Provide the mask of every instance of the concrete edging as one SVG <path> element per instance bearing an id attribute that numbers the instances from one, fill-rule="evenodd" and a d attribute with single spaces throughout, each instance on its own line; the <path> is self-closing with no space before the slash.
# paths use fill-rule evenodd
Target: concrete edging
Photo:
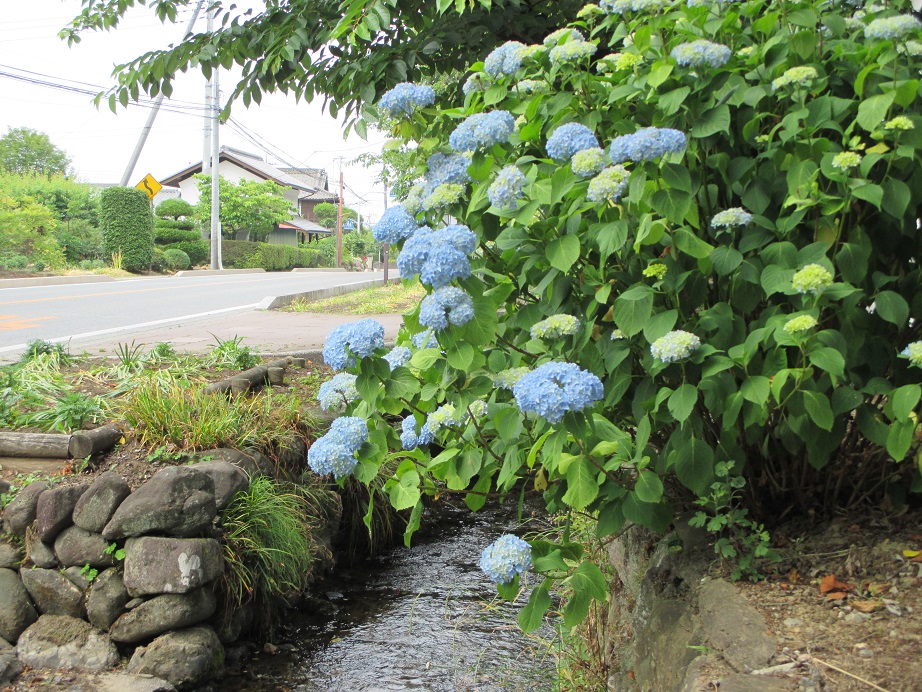
<path id="1" fill-rule="evenodd" d="M 353 284 L 343 285 L 297 293 L 278 296 L 266 296 L 255 309 L 260 310 L 271 310 L 285 307 L 299 299 L 311 302 L 382 285 L 384 280 L 376 279 Z M 388 283 L 395 283 L 400 281 L 399 277 L 390 278 Z"/>
<path id="2" fill-rule="evenodd" d="M 28 278 L 0 279 L 0 289 L 7 288 L 58 285 L 95 283 L 117 281 L 114 277 L 107 275 L 84 275 L 82 276 L 56 276 Z"/>
<path id="3" fill-rule="evenodd" d="M 176 272 L 175 276 L 179 277 L 200 276 L 209 276 L 231 274 L 248 274 L 265 273 L 266 270 L 262 268 L 242 269 L 232 269 L 210 270 L 185 270 Z"/>
<path id="4" fill-rule="evenodd" d="M 316 268 L 293 268 L 290 273 L 309 273 L 313 272 L 324 273 L 335 272 L 337 273 L 342 272 L 344 273 L 350 270 L 343 268 L 336 267 L 332 267 L 324 268 L 318 267 Z"/>

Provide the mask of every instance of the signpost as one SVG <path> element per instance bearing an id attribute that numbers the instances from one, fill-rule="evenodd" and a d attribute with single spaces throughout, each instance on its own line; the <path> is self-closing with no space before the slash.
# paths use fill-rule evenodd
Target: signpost
<path id="1" fill-rule="evenodd" d="M 151 201 L 163 187 L 152 175 L 148 174 L 134 187 L 140 189 L 146 193 Z"/>

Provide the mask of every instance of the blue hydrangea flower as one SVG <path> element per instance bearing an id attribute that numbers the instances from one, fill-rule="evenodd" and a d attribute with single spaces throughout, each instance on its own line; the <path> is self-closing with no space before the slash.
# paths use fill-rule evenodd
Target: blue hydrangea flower
<path id="1" fill-rule="evenodd" d="M 904 14 L 883 18 L 875 19 L 868 24 L 865 28 L 865 36 L 869 38 L 888 39 L 898 39 L 922 28 L 922 22 L 913 15 Z"/>
<path id="2" fill-rule="evenodd" d="M 416 220 L 404 206 L 398 204 L 387 208 L 373 228 L 373 236 L 378 242 L 394 244 L 412 235 L 418 227 Z"/>
<path id="3" fill-rule="evenodd" d="M 488 77 L 481 73 L 475 73 L 469 76 L 462 87 L 462 90 L 465 96 L 467 96 L 473 93 L 481 93 L 486 91 L 493 86 L 493 81 Z"/>
<path id="4" fill-rule="evenodd" d="M 515 128 L 515 119 L 509 111 L 499 110 L 471 115 L 456 128 L 449 137 L 449 144 L 456 151 L 462 152 L 473 151 L 491 146 L 498 143 L 507 143 Z"/>
<path id="5" fill-rule="evenodd" d="M 438 348 L 439 346 L 438 342 L 432 329 L 428 329 L 412 336 L 411 341 L 416 349 L 431 348 Z"/>
<path id="6" fill-rule="evenodd" d="M 515 384 L 525 375 L 532 370 L 526 366 L 521 366 L 503 370 L 493 375 L 492 379 L 495 386 L 502 389 L 512 390 Z"/>
<path id="7" fill-rule="evenodd" d="M 590 181 L 587 191 L 587 197 L 591 202 L 598 203 L 617 202 L 627 188 L 629 180 L 629 174 L 625 166 L 617 165 L 606 168 Z"/>
<path id="8" fill-rule="evenodd" d="M 308 450 L 308 463 L 311 469 L 320 475 L 333 474 L 338 480 L 352 473 L 357 463 L 355 454 L 368 439 L 368 430 L 366 422 L 360 418 L 346 416 L 334 420 L 328 433 L 314 442 Z"/>
<path id="9" fill-rule="evenodd" d="M 629 11 L 640 12 L 646 11 L 651 12 L 659 11 L 670 4 L 669 0 L 600 0 L 599 4 L 603 11 L 609 14 L 623 14 Z"/>
<path id="10" fill-rule="evenodd" d="M 421 427 L 419 433 L 416 432 L 416 418 L 411 414 L 402 421 L 402 430 L 400 438 L 403 449 L 408 450 L 414 449 L 418 446 L 424 446 L 432 443 L 435 439 L 435 432 L 429 428 L 428 423 L 424 423 Z"/>
<path id="11" fill-rule="evenodd" d="M 730 48 L 724 45 L 701 39 L 676 46 L 670 54 L 679 65 L 685 66 L 698 67 L 702 66 L 719 67 L 725 64 L 730 59 L 732 52 Z"/>
<path id="12" fill-rule="evenodd" d="M 458 427 L 464 425 L 469 419 L 469 413 L 465 410 L 458 410 L 452 403 L 446 403 L 428 415 L 424 428 L 429 430 L 434 435 L 444 426 Z"/>
<path id="13" fill-rule="evenodd" d="M 665 363 L 669 363 L 688 358 L 701 346 L 700 338 L 689 332 L 681 330 L 674 330 L 653 342 L 651 346 L 651 355 L 656 359 Z"/>
<path id="14" fill-rule="evenodd" d="M 727 227 L 725 228 L 744 226 L 748 225 L 752 220 L 752 214 L 740 207 L 733 207 L 717 213 L 711 218 L 711 226 L 715 228 L 722 227 Z"/>
<path id="15" fill-rule="evenodd" d="M 472 299 L 466 292 L 459 288 L 452 286 L 444 286 L 422 300 L 419 316 L 420 323 L 437 331 L 445 330 L 449 325 L 462 326 L 474 317 L 474 308 Z"/>
<path id="16" fill-rule="evenodd" d="M 685 134 L 678 130 L 667 128 L 648 127 L 639 129 L 635 133 L 616 137 L 611 143 L 609 151 L 610 158 L 613 163 L 621 163 L 627 161 L 651 161 L 670 153 L 680 153 L 685 149 L 687 141 Z"/>
<path id="17" fill-rule="evenodd" d="M 416 108 L 431 105 L 435 100 L 435 92 L 431 87 L 404 82 L 397 85 L 382 96 L 379 104 L 388 117 L 398 117 L 406 115 L 411 115 Z"/>
<path id="18" fill-rule="evenodd" d="M 578 152 L 593 148 L 598 148 L 599 144 L 593 132 L 587 127 L 579 123 L 567 123 L 558 127 L 548 138 L 546 149 L 551 158 L 557 160 L 568 160 Z"/>
<path id="19" fill-rule="evenodd" d="M 513 392 L 517 405 L 522 412 L 535 412 L 553 424 L 558 422 L 567 411 L 577 411 L 587 408 L 603 397 L 603 386 L 598 377 L 590 372 L 581 369 L 575 364 L 555 361 L 546 363 L 526 374 L 514 385 Z"/>
<path id="20" fill-rule="evenodd" d="M 515 577 L 530 569 L 532 565 L 531 546 L 525 541 L 511 534 L 507 534 L 502 536 L 483 551 L 479 563 L 480 568 L 494 583 L 505 584 L 513 581 Z"/>
<path id="21" fill-rule="evenodd" d="M 530 330 L 530 334 L 533 339 L 559 339 L 566 336 L 571 336 L 577 333 L 581 325 L 580 320 L 572 315 L 564 314 L 555 314 L 533 325 Z"/>
<path id="22" fill-rule="evenodd" d="M 436 153 L 427 158 L 427 165 L 428 171 L 427 180 L 432 187 L 447 183 L 466 184 L 471 180 L 468 170 L 470 163 L 469 157 L 459 154 L 452 154 Z"/>
<path id="23" fill-rule="evenodd" d="M 398 267 L 403 278 L 418 274 L 422 282 L 437 289 L 447 285 L 454 279 L 466 278 L 472 273 L 468 256 L 477 248 L 477 237 L 464 225 L 451 225 L 439 230 L 423 227 L 407 240 L 398 258 Z"/>
<path id="24" fill-rule="evenodd" d="M 422 203 L 424 196 L 424 187 L 418 184 L 411 187 L 406 197 L 401 202 L 402 205 L 411 216 L 414 216 L 422 211 Z"/>
<path id="25" fill-rule="evenodd" d="M 402 367 L 408 363 L 412 355 L 412 352 L 410 348 L 403 346 L 396 346 L 383 357 L 388 363 L 392 371 L 398 367 Z"/>
<path id="26" fill-rule="evenodd" d="M 581 177 L 591 177 L 596 175 L 602 171 L 607 164 L 608 159 L 603 149 L 596 147 L 592 147 L 577 152 L 572 156 L 571 163 L 571 168 L 574 173 Z"/>
<path id="27" fill-rule="evenodd" d="M 585 42 L 585 37 L 580 31 L 574 28 L 561 28 L 548 35 L 543 41 L 543 45 L 549 49 L 563 42 Z"/>
<path id="28" fill-rule="evenodd" d="M 910 365 L 922 368 L 922 341 L 916 341 L 908 344 L 900 354 L 902 357 L 906 358 L 910 361 Z"/>
<path id="29" fill-rule="evenodd" d="M 365 319 L 359 321 L 341 325 L 333 329 L 327 337 L 323 350 L 324 362 L 334 368 L 339 369 L 349 368 L 355 365 L 358 356 L 362 358 L 372 356 L 378 348 L 384 348 L 384 326 L 372 319 Z"/>
<path id="30" fill-rule="evenodd" d="M 514 165 L 510 165 L 503 168 L 490 186 L 488 192 L 488 197 L 492 205 L 499 209 L 510 209 L 515 208 L 516 202 L 522 195 L 523 188 L 527 181 L 523 173 Z"/>
<path id="31" fill-rule="evenodd" d="M 594 43 L 582 41 L 569 41 L 561 45 L 556 46 L 550 49 L 549 56 L 552 64 L 557 65 L 583 60 L 589 58 L 597 51 L 597 47 Z"/>
<path id="32" fill-rule="evenodd" d="M 356 387 L 356 375 L 345 372 L 340 372 L 320 386 L 317 397 L 322 409 L 330 411 L 341 408 L 359 397 Z"/>
<path id="33" fill-rule="evenodd" d="M 516 41 L 508 41 L 491 52 L 484 61 L 484 71 L 489 75 L 495 78 L 498 78 L 504 75 L 512 75 L 521 67 L 525 48 L 525 45 Z"/>

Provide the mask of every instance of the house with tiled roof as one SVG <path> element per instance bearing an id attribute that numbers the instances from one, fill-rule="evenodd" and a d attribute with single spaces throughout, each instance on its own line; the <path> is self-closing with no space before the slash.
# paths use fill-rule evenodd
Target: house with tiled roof
<path id="1" fill-rule="evenodd" d="M 220 150 L 219 169 L 220 176 L 234 183 L 244 180 L 261 182 L 269 179 L 285 188 L 284 197 L 292 203 L 292 219 L 281 224 L 268 236 L 268 242 L 296 246 L 301 242 L 308 242 L 332 233 L 316 222 L 316 217 L 313 213 L 313 207 L 322 202 L 338 203 L 338 197 L 327 190 L 328 185 L 326 172 L 319 169 L 281 168 L 266 162 L 261 156 L 223 145 Z M 202 172 L 202 162 L 198 162 L 160 180 L 165 190 L 176 189 L 180 198 L 195 206 L 199 200 L 198 182 L 194 176 Z"/>

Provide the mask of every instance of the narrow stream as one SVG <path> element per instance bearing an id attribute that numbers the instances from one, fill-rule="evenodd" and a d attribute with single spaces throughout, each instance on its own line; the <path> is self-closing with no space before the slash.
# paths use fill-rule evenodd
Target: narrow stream
<path id="1" fill-rule="evenodd" d="M 283 649 L 275 656 L 264 655 L 245 666 L 244 677 L 230 680 L 235 689 L 256 692 L 273 690 L 376 691 L 419 690 L 452 691 L 525 690 L 539 692 L 554 689 L 553 629 L 547 626 L 527 636 L 514 626 L 519 603 L 498 602 L 494 585 L 481 572 L 477 564 L 482 549 L 515 524 L 502 510 L 473 514 L 465 508 L 441 510 L 434 527 L 424 535 L 416 534 L 412 549 L 394 548 L 354 569 L 341 570 L 325 583 L 327 603 L 321 603 L 316 613 L 294 612 L 275 637 Z"/>

